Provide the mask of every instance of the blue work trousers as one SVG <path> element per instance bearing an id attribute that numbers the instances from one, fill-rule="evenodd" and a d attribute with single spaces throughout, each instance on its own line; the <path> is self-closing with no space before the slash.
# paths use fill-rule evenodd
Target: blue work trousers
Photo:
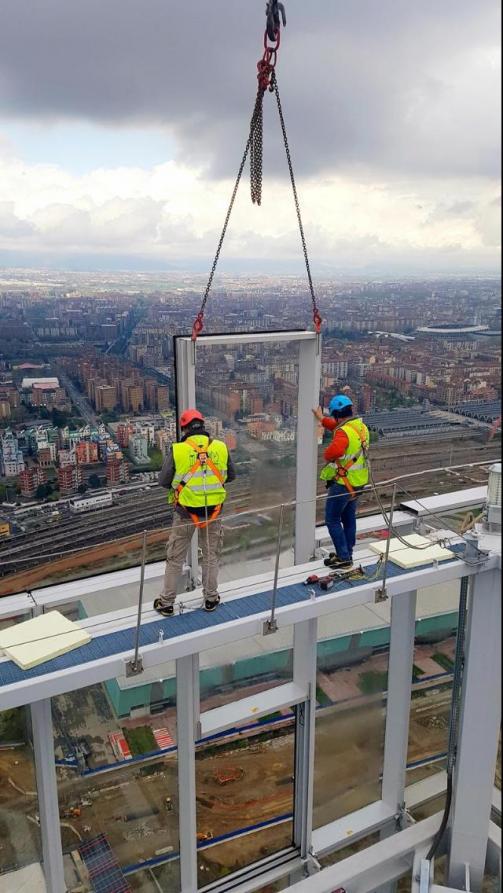
<path id="1" fill-rule="evenodd" d="M 343 484 L 334 483 L 329 487 L 325 510 L 325 522 L 334 545 L 337 557 L 343 560 L 352 560 L 353 549 L 356 541 L 356 515 L 357 499 L 351 495 Z M 354 491 L 358 493 L 358 488 Z"/>

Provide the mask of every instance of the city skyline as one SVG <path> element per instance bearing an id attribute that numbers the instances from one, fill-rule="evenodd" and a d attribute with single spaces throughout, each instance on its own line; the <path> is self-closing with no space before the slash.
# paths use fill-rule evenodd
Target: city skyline
<path id="1" fill-rule="evenodd" d="M 190 14 L 151 2 L 140 16 L 132 3 L 89 4 L 82 11 L 55 0 L 28 16 L 11 0 L 0 11 L 0 266 L 94 270 L 186 270 L 204 273 L 210 265 L 244 142 L 255 88 L 255 65 L 261 43 L 263 6 L 196 2 Z M 498 272 L 500 260 L 499 111 L 499 10 L 494 2 L 427 4 L 397 11 L 389 1 L 376 7 L 367 1 L 350 10 L 329 6 L 315 16 L 298 0 L 291 0 L 277 68 L 315 276 Z M 302 259 L 277 122 L 272 120 L 272 103 L 266 102 L 263 208 L 252 208 L 244 177 L 219 269 L 232 272 L 300 273 Z M 190 50 L 179 36 L 190 33 Z"/>

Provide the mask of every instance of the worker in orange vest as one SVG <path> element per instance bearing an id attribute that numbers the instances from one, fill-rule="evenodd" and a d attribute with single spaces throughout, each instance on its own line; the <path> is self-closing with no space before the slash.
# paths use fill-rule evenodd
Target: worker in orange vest
<path id="1" fill-rule="evenodd" d="M 369 475 L 367 456 L 369 437 L 368 429 L 361 418 L 353 418 L 353 401 L 345 394 L 339 394 L 332 398 L 329 405 L 330 417 L 325 417 L 320 408 L 313 410 L 314 415 L 323 427 L 334 432 L 332 441 L 325 451 L 324 456 L 327 463 L 321 471 L 320 478 L 326 482 L 328 493 L 325 509 L 325 521 L 336 551 L 324 563 L 335 569 L 345 569 L 353 566 L 352 554 L 356 539 L 356 514 L 357 498 L 363 486 L 368 483 Z"/>

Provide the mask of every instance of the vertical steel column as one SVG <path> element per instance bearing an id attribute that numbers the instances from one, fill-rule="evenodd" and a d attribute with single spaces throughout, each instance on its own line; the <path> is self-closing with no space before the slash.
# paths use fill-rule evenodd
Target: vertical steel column
<path id="1" fill-rule="evenodd" d="M 313 619 L 294 625 L 293 663 L 293 682 L 308 689 L 308 699 L 296 707 L 295 740 L 295 757 L 294 826 L 293 835 L 294 845 L 298 847 L 302 858 L 306 858 L 311 851 L 314 774 L 315 722 L 316 694 L 317 641 L 317 620 Z"/>
<path id="2" fill-rule="evenodd" d="M 461 714 L 455 771 L 450 830 L 450 844 L 448 860 L 448 885 L 464 890 L 466 863 L 470 869 L 471 891 L 479 891 L 482 885 L 488 839 L 501 710 L 501 570 L 481 571 L 472 578 L 469 602 L 462 693 Z"/>
<path id="3" fill-rule="evenodd" d="M 315 542 L 316 503 L 317 461 L 317 426 L 311 410 L 319 404 L 321 364 L 321 336 L 317 336 L 313 333 L 313 340 L 299 342 L 298 418 L 297 423 L 296 488 L 296 497 L 297 505 L 295 517 L 295 564 L 304 564 L 314 555 Z"/>
<path id="4" fill-rule="evenodd" d="M 416 591 L 409 591 L 391 599 L 391 616 L 385 739 L 382 787 L 382 799 L 399 813 L 403 806 L 409 730 L 409 720 L 415 632 L 416 598 Z"/>
<path id="5" fill-rule="evenodd" d="M 43 868 L 47 889 L 53 893 L 65 893 L 66 887 L 64 876 L 57 783 L 55 762 L 53 731 L 50 698 L 30 704 L 38 801 L 38 809 L 40 820 L 43 860 Z"/>
<path id="6" fill-rule="evenodd" d="M 179 816 L 180 862 L 181 893 L 197 893 L 197 851 L 196 806 L 195 752 L 196 723 L 195 717 L 200 705 L 195 703 L 194 678 L 198 669 L 199 655 L 189 655 L 176 660 L 177 731 Z"/>
<path id="7" fill-rule="evenodd" d="M 195 365 L 196 359 L 196 344 L 189 338 L 177 338 L 176 343 L 176 364 L 177 398 L 178 411 L 182 412 L 185 408 L 196 407 Z M 188 560 L 191 570 L 192 583 L 196 587 L 198 583 L 198 534 L 195 527 L 194 532 L 189 549 Z"/>

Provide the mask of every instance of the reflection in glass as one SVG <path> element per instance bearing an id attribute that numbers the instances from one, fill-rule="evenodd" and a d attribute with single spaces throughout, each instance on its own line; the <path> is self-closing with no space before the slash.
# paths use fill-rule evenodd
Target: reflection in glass
<path id="1" fill-rule="evenodd" d="M 198 861 L 200 887 L 291 845 L 292 837 L 294 750 L 294 735 L 292 727 L 274 728 L 268 725 L 262 734 L 251 737 L 238 735 L 221 745 L 208 745 L 198 751 L 196 758 L 197 824 L 199 848 Z"/>
<path id="2" fill-rule="evenodd" d="M 413 679 L 409 725 L 408 765 L 413 766 L 423 761 L 439 759 L 447 751 L 449 721 L 452 696 L 452 673 L 454 664 L 460 583 L 455 582 L 441 586 L 430 587 L 418 592 L 414 653 Z"/>
<path id="3" fill-rule="evenodd" d="M 0 711 L 0 874 L 16 870 L 41 859 L 41 843 L 38 819 L 38 801 L 28 708 L 23 707 Z"/>
<path id="4" fill-rule="evenodd" d="M 317 828 L 379 799 L 381 791 L 381 778 L 384 750 L 385 718 L 385 694 L 387 686 L 389 636 L 389 626 L 376 627 L 377 617 L 369 606 L 320 619 L 317 666 L 317 703 L 315 745 L 314 805 L 313 826 Z M 354 630 L 354 622 L 357 618 L 360 625 L 368 628 Z"/>
<path id="5" fill-rule="evenodd" d="M 125 717 L 119 715 L 120 696 L 117 692 L 117 679 L 53 698 L 53 713 L 62 840 L 64 853 L 70 854 L 80 883 L 85 879 L 86 853 L 84 846 L 103 834 L 104 846 L 109 846 L 113 857 L 125 873 L 134 872 L 134 890 L 148 890 L 152 879 L 147 869 L 155 866 L 170 877 L 170 889 L 175 893 L 179 886 L 178 793 L 176 743 L 176 717 L 174 704 L 167 708 L 163 700 L 159 703 L 164 712 L 156 713 L 151 699 L 156 690 L 155 683 L 148 684 L 143 680 L 127 691 L 128 700 L 134 699 L 137 706 Z M 144 865 L 145 871 L 140 878 L 135 875 Z"/>

